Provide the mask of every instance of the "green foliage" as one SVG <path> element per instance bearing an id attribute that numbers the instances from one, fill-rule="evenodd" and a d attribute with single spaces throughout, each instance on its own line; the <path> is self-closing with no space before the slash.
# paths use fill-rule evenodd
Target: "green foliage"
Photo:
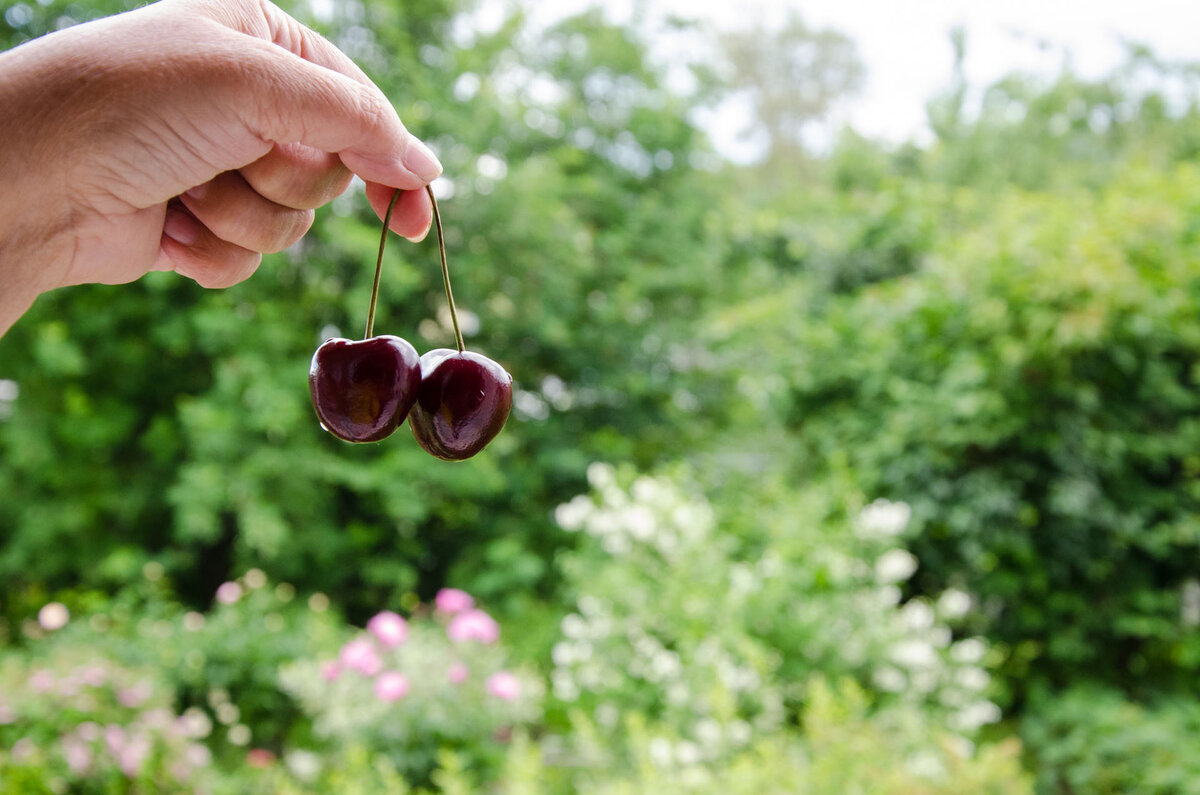
<path id="1" fill-rule="evenodd" d="M 667 725 L 693 745 L 700 761 L 720 760 L 808 714 L 804 686 L 814 675 L 854 678 L 872 689 L 881 705 L 908 702 L 966 737 L 1001 715 L 988 699 L 987 644 L 977 637 L 954 641 L 950 626 L 969 609 L 969 595 L 951 590 L 933 603 L 917 598 L 900 605 L 900 585 L 914 572 L 916 559 L 896 544 L 908 520 L 907 505 L 876 502 L 856 515 L 852 534 L 842 522 L 820 522 L 828 487 L 789 503 L 789 516 L 808 516 L 807 526 L 789 522 L 788 537 L 770 537 L 769 522 L 754 514 L 769 551 L 748 560 L 737 548 L 748 541 L 730 532 L 740 519 L 730 511 L 719 516 L 685 476 L 618 476 L 612 468 L 598 463 L 588 469 L 593 492 L 560 506 L 555 515 L 564 529 L 589 536 L 561 564 L 576 607 L 561 620 L 561 637 L 553 648 L 552 692 L 566 710 L 583 709 L 604 729 L 619 734 L 629 710 Z"/>
<path id="2" fill-rule="evenodd" d="M 424 610 L 407 627 L 405 640 L 393 648 L 365 631 L 343 645 L 338 660 L 298 659 L 279 670 L 279 683 L 286 692 L 294 695 L 314 722 L 314 737 L 327 749 L 356 748 L 382 759 L 410 782 L 427 782 L 447 753 L 468 760 L 476 775 L 486 779 L 504 755 L 499 739 L 541 719 L 542 679 L 530 673 L 506 671 L 506 651 L 487 638 L 460 638 L 454 631 L 455 621 L 472 620 L 474 613 L 456 618 Z M 390 675 L 398 686 L 400 680 L 403 694 L 387 699 L 380 691 Z"/>
<path id="3" fill-rule="evenodd" d="M 1031 196 L 1016 191 L 989 197 L 986 218 L 967 197 L 956 195 L 957 214 L 971 225 L 936 247 L 920 272 L 827 302 L 804 323 L 791 325 L 781 371 L 791 373 L 789 417 L 808 450 L 804 465 L 844 454 L 864 491 L 910 502 L 919 532 L 909 545 L 922 563 L 914 584 L 926 593 L 957 584 L 981 598 L 977 626 L 1010 646 L 1009 673 L 1024 678 L 1027 664 L 1055 682 L 1085 672 L 1123 682 L 1195 671 L 1194 635 L 1180 620 L 1180 595 L 1200 541 L 1195 530 L 1198 401 L 1194 365 L 1199 352 L 1197 242 L 1187 209 L 1199 202 L 1195 167 L 1181 166 L 1164 175 L 1134 169 L 1113 185 L 1093 195 Z M 790 311 L 798 290 L 774 301 L 774 311 Z"/>
<path id="4" fill-rule="evenodd" d="M 191 792 L 204 783 L 211 754 L 198 740 L 191 721 L 174 716 L 171 690 L 160 668 L 130 668 L 81 646 L 59 644 L 29 658 L 8 657 L 0 660 L 0 786 L 6 792 L 50 793 L 68 791 L 81 793 L 156 792 Z"/>
<path id="5" fill-rule="evenodd" d="M 1079 685 L 1059 694 L 1042 693 L 1021 725 L 1021 735 L 1036 763 L 1039 792 L 1086 792 L 1101 795 L 1135 792 L 1151 795 L 1182 795 L 1200 792 L 1200 758 L 1197 754 L 1194 739 L 1200 731 L 1200 710 L 1191 693 L 1164 694 L 1147 705 L 1129 701 L 1120 692 L 1090 685 Z"/>
<path id="6" fill-rule="evenodd" d="M 461 465 L 431 461 L 403 432 L 384 444 L 350 447 L 321 432 L 311 412 L 305 377 L 309 358 L 325 333 L 353 334 L 365 311 L 378 223 L 356 190 L 321 212 L 306 242 L 266 262 L 257 278 L 225 292 L 206 292 L 169 274 L 154 274 L 131 286 L 74 288 L 46 296 L 0 343 L 0 377 L 17 382 L 20 391 L 0 429 L 0 525 L 8 530 L 0 555 L 0 573 L 13 593 L 82 585 L 111 591 L 123 581 L 117 563 L 161 562 L 190 605 L 201 607 L 221 582 L 251 566 L 329 594 L 355 617 L 411 593 L 427 598 L 448 578 L 514 612 L 553 588 L 554 529 L 547 509 L 577 490 L 590 459 L 662 460 L 703 429 L 692 421 L 705 406 L 718 411 L 721 397 L 696 371 L 688 330 L 696 314 L 720 297 L 719 246 L 710 245 L 715 186 L 685 164 L 705 145 L 631 33 L 586 15 L 511 49 L 517 17 L 493 37 L 461 42 L 447 33 L 449 10 L 440 4 L 371 4 L 368 36 L 348 5 L 324 26 L 371 70 L 413 129 L 437 147 L 448 170 L 442 208 L 459 303 L 472 320 L 468 344 L 500 360 L 517 378 L 517 404 L 507 430 L 485 453 Z M 393 241 L 383 282 L 378 328 L 431 348 L 448 342 L 435 249 Z M 527 77 L 510 73 L 514 56 L 530 64 Z M 427 97 L 455 97 L 431 115 Z"/>
<path id="7" fill-rule="evenodd" d="M 237 288 L 206 292 L 171 274 L 153 274 L 132 286 L 71 288 L 45 296 L 0 342 L 0 705 L 20 717 L 1 726 L 0 786 L 22 792 L 55 783 L 102 792 L 168 788 L 174 739 L 134 777 L 71 778 L 60 744 L 80 721 L 132 726 L 140 719 L 107 691 L 90 707 L 21 690 L 41 664 L 66 674 L 91 654 L 123 684 L 147 676 L 154 705 L 207 730 L 217 792 L 451 792 L 1022 792 L 1030 787 L 1005 732 L 1018 725 L 1041 790 L 1191 792 L 1196 702 L 1189 694 L 1200 671 L 1199 499 L 1200 495 L 1200 174 L 1196 71 L 1134 52 L 1128 66 L 1104 79 L 1011 77 L 985 90 L 975 112 L 963 76 L 929 107 L 936 142 L 893 149 L 845 132 L 830 157 L 763 169 L 721 168 L 692 120 L 715 86 L 699 66 L 695 91 L 679 93 L 638 32 L 590 12 L 537 32 L 518 11 L 484 33 L 450 0 L 342 2 L 314 23 L 365 67 L 448 168 L 439 186 L 452 271 L 471 346 L 498 359 L 516 376 L 516 410 L 501 437 L 469 463 L 434 462 L 402 433 L 380 445 L 346 446 L 319 430 L 308 401 L 306 365 L 324 335 L 352 335 L 363 319 L 379 225 L 357 187 L 320 212 L 309 236 Z M 474 592 L 506 622 L 505 643 L 532 696 L 509 741 L 483 690 L 449 703 L 445 686 L 420 692 L 420 711 L 392 721 L 357 680 L 327 686 L 317 672 L 367 618 L 386 604 L 413 616 L 448 581 Z M 434 246 L 390 243 L 377 325 L 428 350 L 450 340 Z M 6 7 L 0 46 L 126 7 L 118 2 L 52 0 Z M 432 622 L 414 627 L 411 675 L 428 681 L 449 647 Z M 33 617 L 53 599 L 77 618 L 48 637 Z M 845 80 L 854 83 L 846 42 L 827 38 Z M 797 108 L 782 107 L 774 125 L 794 138 Z"/>
<path id="8" fill-rule="evenodd" d="M 703 761 L 696 744 L 635 713 L 626 717 L 615 744 L 598 739 L 607 733 L 577 713 L 568 745 L 547 759 L 531 743 L 516 741 L 511 748 L 504 791 L 516 794 L 574 792 L 611 795 L 669 792 L 744 795 L 763 792 L 785 792 L 806 795 L 831 795 L 854 792 L 887 795 L 933 795 L 956 793 L 1031 793 L 1030 777 L 1021 770 L 1018 744 L 1014 741 L 977 748 L 959 738 L 945 735 L 917 711 L 905 708 L 876 713 L 868 708 L 866 695 L 852 683 L 842 682 L 835 686 L 818 677 L 807 688 L 808 711 L 801 732 L 776 734 L 759 738 L 735 753 L 716 761 Z M 560 760 L 565 770 L 546 766 Z"/>

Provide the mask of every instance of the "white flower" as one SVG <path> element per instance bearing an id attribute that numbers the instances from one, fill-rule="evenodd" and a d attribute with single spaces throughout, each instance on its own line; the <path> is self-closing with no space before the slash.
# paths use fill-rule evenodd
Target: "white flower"
<path id="1" fill-rule="evenodd" d="M 193 611 L 188 611 L 184 616 L 182 621 L 184 629 L 190 632 L 198 631 L 203 628 L 205 621 L 205 616 L 199 612 Z"/>
<path id="2" fill-rule="evenodd" d="M 620 713 L 617 707 L 610 703 L 604 703 L 596 706 L 595 716 L 597 723 L 606 728 L 610 729 L 615 727 L 620 717 Z"/>
<path id="3" fill-rule="evenodd" d="M 227 735 L 228 740 L 232 745 L 239 746 L 245 746 L 251 741 L 251 731 L 245 724 L 237 724 L 229 728 Z"/>
<path id="4" fill-rule="evenodd" d="M 955 681 L 962 687 L 968 690 L 977 691 L 982 691 L 990 684 L 990 678 L 986 671 L 977 667 L 964 667 L 956 672 L 955 677 Z"/>
<path id="5" fill-rule="evenodd" d="M 572 612 L 563 618 L 561 624 L 561 628 L 564 636 L 571 639 L 583 637 L 586 633 L 587 629 L 587 624 L 581 616 Z"/>
<path id="6" fill-rule="evenodd" d="M 284 759 L 285 763 L 292 774 L 303 781 L 312 781 L 320 771 L 320 759 L 318 755 L 306 750 L 297 749 L 286 752 Z"/>
<path id="7" fill-rule="evenodd" d="M 738 595 L 752 593 L 759 589 L 760 581 L 752 568 L 745 564 L 734 564 L 730 571 L 730 590 Z"/>
<path id="8" fill-rule="evenodd" d="M 767 579 L 779 576 L 782 572 L 783 567 L 782 562 L 776 555 L 768 554 L 759 560 L 757 567 L 759 573 L 763 578 Z"/>
<path id="9" fill-rule="evenodd" d="M 218 720 L 223 724 L 229 725 L 235 723 L 240 716 L 240 710 L 236 705 L 227 701 L 217 705 L 215 709 Z"/>
<path id="10" fill-rule="evenodd" d="M 979 638 L 968 638 L 951 645 L 950 656 L 954 661 L 965 664 L 974 664 L 980 662 L 986 654 L 986 644 Z"/>
<path id="11" fill-rule="evenodd" d="M 69 610 L 62 604 L 58 602 L 50 602 L 42 607 L 38 614 L 38 622 L 45 630 L 52 631 L 60 629 L 68 623 L 70 617 Z"/>
<path id="12" fill-rule="evenodd" d="M 705 718 L 698 721 L 694 729 L 694 734 L 701 745 L 711 748 L 720 744 L 723 734 L 720 724 L 711 718 Z"/>
<path id="13" fill-rule="evenodd" d="M 892 549 L 880 556 L 875 565 L 876 578 L 883 583 L 894 583 L 906 580 L 916 571 L 918 563 L 916 557 L 906 550 L 900 549 Z"/>
<path id="14" fill-rule="evenodd" d="M 752 730 L 749 724 L 743 720 L 736 720 L 728 726 L 726 731 L 730 742 L 736 746 L 744 745 L 750 741 Z"/>
<path id="15" fill-rule="evenodd" d="M 885 666 L 876 670 L 873 675 L 873 679 L 876 686 L 880 689 L 886 692 L 900 692 L 904 690 L 907 684 L 907 680 L 904 674 L 896 668 L 891 666 Z"/>
<path id="16" fill-rule="evenodd" d="M 924 600 L 914 599 L 901 608 L 900 615 L 902 624 L 908 629 L 915 632 L 922 632 L 933 627 L 935 618 L 934 611 Z"/>
<path id="17" fill-rule="evenodd" d="M 587 479 L 589 484 L 594 490 L 602 492 L 612 488 L 616 485 L 615 469 L 610 465 L 600 462 L 594 462 L 587 467 Z"/>
<path id="18" fill-rule="evenodd" d="M 964 760 L 970 758 L 974 755 L 975 749 L 975 744 L 966 738 L 958 735 L 951 735 L 945 738 L 945 743 L 948 750 Z"/>
<path id="19" fill-rule="evenodd" d="M 1186 581 L 1182 586 L 1181 599 L 1181 622 L 1188 627 L 1200 626 L 1200 580 L 1192 578 Z"/>
<path id="20" fill-rule="evenodd" d="M 880 588 L 877 592 L 877 594 L 881 604 L 886 607 L 891 607 L 899 604 L 902 594 L 900 589 L 894 585 L 887 585 Z"/>
<path id="21" fill-rule="evenodd" d="M 652 537 L 655 527 L 655 519 L 653 513 L 644 505 L 635 505 L 625 509 L 621 513 L 621 520 L 627 533 L 633 538 L 639 541 L 645 541 Z"/>
<path id="22" fill-rule="evenodd" d="M 926 669 L 912 671 L 910 679 L 912 687 L 916 692 L 926 694 L 931 693 L 937 688 L 938 682 L 938 678 L 932 670 Z"/>
<path id="23" fill-rule="evenodd" d="M 559 505 L 555 511 L 555 521 L 563 529 L 569 531 L 577 531 L 583 527 L 588 517 L 595 509 L 593 502 L 585 495 L 578 495 L 569 502 Z"/>
<path id="24" fill-rule="evenodd" d="M 953 727 L 961 731 L 973 731 L 984 725 L 999 721 L 1001 717 L 1001 712 L 998 706 L 988 701 L 979 701 L 970 704 L 950 717 L 950 721 Z"/>
<path id="25" fill-rule="evenodd" d="M 911 755 L 906 763 L 909 772 L 918 777 L 928 779 L 941 778 L 946 772 L 945 767 L 934 751 L 922 750 Z"/>
<path id="26" fill-rule="evenodd" d="M 579 695 L 579 689 L 571 675 L 567 671 L 559 669 L 554 671 L 552 675 L 552 685 L 555 698 L 565 702 L 571 702 L 577 699 Z"/>
<path id="27" fill-rule="evenodd" d="M 593 646 L 587 639 L 579 639 L 571 647 L 571 655 L 576 662 L 587 662 L 593 655 Z"/>
<path id="28" fill-rule="evenodd" d="M 212 729 L 212 723 L 209 717 L 202 709 L 193 706 L 188 708 L 179 719 L 180 726 L 187 737 L 194 739 L 201 739 L 208 736 Z"/>
<path id="29" fill-rule="evenodd" d="M 661 737 L 656 737 L 650 741 L 648 748 L 648 754 L 651 761 L 656 767 L 665 768 L 671 766 L 672 756 L 672 750 L 670 741 Z"/>
<path id="30" fill-rule="evenodd" d="M 622 556 L 630 551 L 632 547 L 630 540 L 627 536 L 610 534 L 603 537 L 601 544 L 605 552 L 616 557 Z"/>
<path id="31" fill-rule="evenodd" d="M 580 597 L 578 602 L 580 611 L 583 615 L 595 616 L 604 612 L 606 608 L 605 604 L 602 600 L 590 595 L 585 595 Z"/>
<path id="32" fill-rule="evenodd" d="M 565 642 L 557 642 L 552 649 L 552 660 L 556 666 L 568 666 L 572 664 L 574 660 L 572 644 Z"/>
<path id="33" fill-rule="evenodd" d="M 891 648 L 890 657 L 896 663 L 908 668 L 926 668 L 935 666 L 939 658 L 933 646 L 924 640 L 911 639 L 902 641 L 896 644 Z"/>
<path id="34" fill-rule="evenodd" d="M 679 673 L 682 667 L 678 655 L 670 651 L 663 651 L 652 656 L 651 664 L 652 670 L 656 681 L 662 681 Z"/>
<path id="35" fill-rule="evenodd" d="M 671 497 L 671 491 L 669 487 L 665 487 L 656 479 L 646 476 L 641 476 L 630 487 L 630 493 L 637 502 L 653 505 L 660 505 Z"/>
<path id="36" fill-rule="evenodd" d="M 877 499 L 860 512 L 856 525 L 856 533 L 863 538 L 878 538 L 895 536 L 903 532 L 907 525 L 911 515 L 911 508 L 903 502 L 893 502 L 883 499 Z"/>
<path id="37" fill-rule="evenodd" d="M 962 618 L 969 611 L 971 604 L 970 596 L 966 592 L 956 589 L 949 589 L 942 593 L 938 600 L 937 605 L 938 612 L 943 616 L 950 619 Z"/>
<path id="38" fill-rule="evenodd" d="M 699 746 L 690 741 L 685 740 L 679 742 L 675 750 L 676 758 L 680 765 L 685 766 L 689 766 L 697 764 L 703 759 L 703 754 Z"/>

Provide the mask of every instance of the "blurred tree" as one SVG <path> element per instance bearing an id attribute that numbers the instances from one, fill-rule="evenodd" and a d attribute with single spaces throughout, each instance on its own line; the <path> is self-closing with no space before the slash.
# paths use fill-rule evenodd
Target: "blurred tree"
<path id="1" fill-rule="evenodd" d="M 709 148 L 689 119 L 689 103 L 671 92 L 635 35 L 590 12 L 535 36 L 517 14 L 487 33 L 441 0 L 363 3 L 345 0 L 315 19 L 303 6 L 290 8 L 352 54 L 392 98 L 404 120 L 437 149 L 448 172 L 438 184 L 457 296 L 468 321 L 468 344 L 500 360 L 516 376 L 516 407 L 509 426 L 484 454 L 458 465 L 432 460 L 402 432 L 380 445 L 348 446 L 320 431 L 308 402 L 307 361 L 324 334 L 355 334 L 365 311 L 379 223 L 355 189 L 323 210 L 303 243 L 266 261 L 255 279 L 226 291 L 207 292 L 171 274 L 155 274 L 131 286 L 73 288 L 45 296 L 0 343 L 0 377 L 19 383 L 19 394 L 0 430 L 0 574 L 11 594 L 83 584 L 117 588 L 153 556 L 165 562 L 186 599 L 203 604 L 219 582 L 248 565 L 340 599 L 355 616 L 453 582 L 513 611 L 554 586 L 553 557 L 563 539 L 549 517 L 555 505 L 580 491 L 586 464 L 600 458 L 648 464 L 680 456 L 726 411 L 724 396 L 693 336 L 696 319 L 739 289 L 738 273 L 724 271 L 715 218 L 719 186 L 689 163 Z M 450 342 L 433 240 L 417 248 L 395 239 L 388 250 L 377 329 L 407 337 L 423 350 Z M 4 40 L 7 45 L 62 23 L 68 6 L 38 6 L 37 14 Z M 90 5 L 73 20 L 116 9 Z"/>
<path id="2" fill-rule="evenodd" d="M 865 71 L 853 41 L 835 30 L 810 28 L 797 12 L 791 11 L 782 27 L 776 29 L 759 22 L 745 29 L 721 34 L 722 49 L 732 68 L 731 89 L 748 99 L 753 112 L 753 122 L 743 135 L 761 137 L 765 143 L 766 159 L 773 162 L 794 161 L 810 150 L 805 136 L 814 124 L 825 120 L 836 105 L 861 88 Z"/>

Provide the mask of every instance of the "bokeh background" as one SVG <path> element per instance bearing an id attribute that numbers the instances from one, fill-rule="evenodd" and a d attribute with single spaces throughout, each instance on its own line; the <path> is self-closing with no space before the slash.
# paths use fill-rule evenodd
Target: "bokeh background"
<path id="1" fill-rule="evenodd" d="M 319 429 L 308 400 L 307 362 L 324 337 L 356 334 L 364 321 L 379 227 L 357 187 L 320 212 L 311 234 L 239 287 L 209 292 L 169 273 L 130 286 L 69 288 L 46 296 L 0 341 L 0 790 L 7 792 L 1200 793 L 1200 207 L 1200 69 L 1178 49 L 1188 16 L 1168 20 L 1162 52 L 1090 6 L 1055 13 L 1063 38 L 1014 33 L 942 10 L 894 21 L 865 1 L 840 31 L 826 4 L 761 5 L 709 18 L 681 4 L 462 4 L 448 0 L 327 0 L 283 4 L 361 63 L 447 168 L 436 184 L 468 346 L 500 361 L 516 378 L 515 408 L 505 431 L 477 458 L 452 465 L 429 458 L 402 429 L 384 444 L 347 446 Z M 391 242 L 376 327 L 428 350 L 451 342 L 434 243 Z M 0 47 L 126 7 L 112 0 L 2 2 Z M 1102 58 L 1079 43 L 1104 20 Z M 1176 6 L 1148 3 L 1159 21 Z"/>

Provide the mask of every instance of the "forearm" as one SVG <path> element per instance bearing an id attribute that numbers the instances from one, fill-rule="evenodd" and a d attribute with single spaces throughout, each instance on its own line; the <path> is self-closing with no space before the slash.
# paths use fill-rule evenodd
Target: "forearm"
<path id="1" fill-rule="evenodd" d="M 48 66 L 42 58 L 38 41 L 0 54 L 0 168 L 0 334 L 4 333 L 36 299 L 38 295 L 60 285 L 69 265 L 74 244 L 70 230 L 70 210 L 66 200 L 66 159 L 73 154 L 62 151 L 60 126 L 65 92 L 69 91 L 69 77 L 60 66 Z"/>

